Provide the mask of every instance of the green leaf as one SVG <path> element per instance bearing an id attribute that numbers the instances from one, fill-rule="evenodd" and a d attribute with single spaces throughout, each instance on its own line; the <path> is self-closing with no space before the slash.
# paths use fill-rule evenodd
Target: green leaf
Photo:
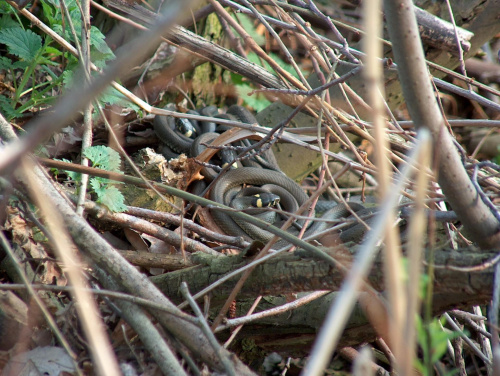
<path id="1" fill-rule="evenodd" d="M 4 1 L 0 1 L 0 14 L 13 14 L 17 12 L 11 5 Z"/>
<path id="2" fill-rule="evenodd" d="M 110 87 L 103 92 L 99 97 L 99 101 L 107 105 L 116 105 L 130 108 L 137 112 L 141 109 L 136 105 L 128 100 L 126 97 L 113 87 Z"/>
<path id="3" fill-rule="evenodd" d="M 461 333 L 444 331 L 441 326 L 439 318 L 435 318 L 425 326 L 419 316 L 417 318 L 416 322 L 417 334 L 417 340 L 424 354 L 424 359 L 429 359 L 429 356 L 432 364 L 436 363 L 446 353 L 447 349 L 448 340 L 454 339 L 460 335 Z M 431 348 L 429 350 L 427 343 L 427 336 L 430 336 L 430 344 Z M 445 320 L 443 316 L 440 321 Z"/>
<path id="4" fill-rule="evenodd" d="M 292 75 L 298 79 L 298 74 L 292 66 L 284 61 L 280 56 L 274 53 L 267 54 L 284 70 Z M 247 54 L 248 60 L 258 65 L 263 67 L 272 73 L 274 71 L 268 63 L 260 59 L 258 55 L 253 52 Z"/>
<path id="5" fill-rule="evenodd" d="M 48 1 L 50 0 L 45 0 L 47 1 L 41 1 L 42 9 L 43 9 L 43 13 L 48 22 L 49 26 L 53 26 L 56 21 L 56 20 L 55 16 L 59 9 L 60 8 L 54 8 Z"/>
<path id="6" fill-rule="evenodd" d="M 105 37 L 102 33 L 97 27 L 93 26 L 92 25 L 90 32 L 90 44 L 103 54 L 110 54 L 114 56 L 114 54 L 105 41 Z"/>
<path id="7" fill-rule="evenodd" d="M 84 156 L 90 160 L 93 164 L 93 167 L 100 168 L 104 169 L 108 171 L 120 172 L 121 159 L 119 154 L 114 150 L 105 146 L 100 145 L 87 148 L 84 151 Z"/>
<path id="8" fill-rule="evenodd" d="M 45 2 L 50 4 L 56 8 L 59 8 L 60 6 L 59 0 L 45 0 L 45 1 L 41 3 L 43 4 Z M 65 5 L 68 6 L 68 4 Z"/>
<path id="9" fill-rule="evenodd" d="M 111 52 L 112 53 L 103 53 L 94 48 L 91 48 L 91 59 L 94 64 L 99 68 L 104 69 L 106 66 L 108 61 L 114 59 L 115 55 Z"/>
<path id="10" fill-rule="evenodd" d="M 239 23 L 258 45 L 262 45 L 261 46 L 265 44 L 266 40 L 265 36 L 262 35 L 257 32 L 257 30 L 254 25 L 253 19 L 248 16 L 244 14 L 239 13 L 237 16 L 233 15 L 233 19 L 234 17 Z"/>
<path id="11" fill-rule="evenodd" d="M 97 202 L 102 204 L 108 207 L 110 211 L 117 212 L 122 212 L 127 210 L 127 206 L 124 203 L 124 197 L 120 191 L 114 186 L 109 186 L 104 190 L 102 190 L 98 196 Z"/>
<path id="12" fill-rule="evenodd" d="M 48 46 L 44 48 L 44 53 L 48 58 L 52 58 L 60 56 L 63 54 L 60 50 L 54 47 Z"/>
<path id="13" fill-rule="evenodd" d="M 23 69 L 23 70 L 27 68 L 30 64 L 28 61 L 20 60 L 15 62 L 14 62 L 11 67 L 13 69 Z"/>
<path id="14" fill-rule="evenodd" d="M 12 66 L 12 62 L 9 58 L 2 56 L 0 58 L 0 71 L 3 70 L 9 70 Z"/>
<path id="15" fill-rule="evenodd" d="M 0 20 L 0 30 L 17 27 L 19 27 L 19 26 L 18 22 L 11 18 L 8 14 L 4 14 Z"/>
<path id="16" fill-rule="evenodd" d="M 10 53 L 19 57 L 27 61 L 33 61 L 37 55 L 42 46 L 42 41 L 41 37 L 30 30 L 24 30 L 19 27 L 0 30 L 0 42 L 6 45 Z"/>
<path id="17" fill-rule="evenodd" d="M 253 108 L 256 112 L 260 112 L 272 103 L 266 99 L 265 96 L 259 93 L 259 94 L 248 95 L 253 89 L 248 85 L 234 85 L 239 97 L 243 100 L 245 104 Z"/>
<path id="18" fill-rule="evenodd" d="M 11 100 L 3 95 L 0 95 L 0 112 L 8 119 L 6 120 L 10 120 L 19 116 L 19 113 L 13 108 L 11 104 Z"/>
<path id="19" fill-rule="evenodd" d="M 66 69 L 62 74 L 63 78 L 63 83 L 65 87 L 65 89 L 71 89 L 73 82 L 74 71 L 70 69 Z"/>
<path id="20" fill-rule="evenodd" d="M 72 171 L 64 170 L 64 171 L 70 180 L 77 182 L 80 182 L 81 180 L 81 173 L 76 172 Z M 51 171 L 53 171 L 53 173 L 57 175 L 59 172 L 60 171 L 56 168 L 52 168 Z M 63 158 L 64 159 L 56 159 L 54 160 L 59 160 L 63 162 L 70 163 L 71 163 L 71 161 Z"/>
<path id="21" fill-rule="evenodd" d="M 102 178 L 94 177 L 90 179 L 89 178 L 89 183 L 92 189 L 98 196 L 104 194 L 106 184 L 105 183 Z"/>

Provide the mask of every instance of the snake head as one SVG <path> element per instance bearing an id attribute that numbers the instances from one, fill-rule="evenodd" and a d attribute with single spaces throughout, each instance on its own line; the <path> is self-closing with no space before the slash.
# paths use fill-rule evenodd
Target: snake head
<path id="1" fill-rule="evenodd" d="M 188 119 L 182 118 L 176 118 L 175 122 L 176 128 L 181 134 L 188 138 L 193 138 L 197 137 L 197 134 L 196 129 L 193 125 Z"/>
<path id="2" fill-rule="evenodd" d="M 274 207 L 278 205 L 280 201 L 280 197 L 279 196 L 272 193 L 265 192 L 253 195 L 254 199 L 253 201 L 252 199 L 252 206 L 259 208 L 268 207 Z"/>

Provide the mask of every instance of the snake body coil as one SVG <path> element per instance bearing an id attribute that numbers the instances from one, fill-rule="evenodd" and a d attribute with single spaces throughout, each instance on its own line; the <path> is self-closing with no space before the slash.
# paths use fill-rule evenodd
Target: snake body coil
<path id="1" fill-rule="evenodd" d="M 239 199 L 243 192 L 251 192 L 244 195 L 253 194 L 263 191 L 279 196 L 282 212 L 294 213 L 309 198 L 299 185 L 282 173 L 271 150 L 262 153 L 263 158 L 253 158 L 243 161 L 245 167 L 241 167 L 227 171 L 222 177 L 217 172 L 210 168 L 203 168 L 202 173 L 209 181 L 217 179 L 210 193 L 210 200 L 230 206 L 238 210 L 244 210 L 243 200 Z M 216 127 L 215 123 L 207 122 L 193 122 L 182 124 L 172 117 L 156 116 L 154 123 L 154 128 L 161 141 L 169 147 L 167 153 L 185 153 L 194 157 L 200 154 L 204 148 L 203 144 L 209 144 L 219 135 L 213 131 L 223 132 L 227 127 Z M 240 236 L 249 241 L 256 240 L 267 242 L 272 238 L 272 234 L 256 226 L 240 220 L 229 212 L 213 209 L 211 213 L 213 220 L 227 235 Z M 257 123 L 255 117 L 242 106 L 231 106 L 225 114 L 218 114 L 214 105 L 192 113 L 200 113 L 205 116 L 218 117 L 253 124 Z M 347 217 L 352 213 L 343 205 L 337 205 L 325 212 L 322 219 L 308 228 L 305 234 L 306 237 L 324 230 L 329 225 L 323 220 L 332 220 Z M 341 233 L 339 237 L 343 241 L 360 241 L 366 229 L 362 224 L 356 224 L 349 229 Z M 271 211 L 266 213 L 258 214 L 265 221 L 280 227 L 280 221 L 275 212 Z M 349 203 L 350 209 L 354 211 L 367 211 L 363 205 L 355 203 Z M 194 140 L 179 132 L 179 128 L 185 129 L 184 133 L 195 133 L 199 136 Z M 228 159 L 232 161 L 235 157 L 234 151 L 225 150 L 229 154 Z M 304 225 L 304 220 L 299 220 L 294 223 L 299 228 Z M 288 231 L 297 235 L 299 229 L 291 227 Z M 288 244 L 284 241 L 279 241 L 275 249 Z M 245 139 L 247 149 L 252 147 L 251 141 Z M 175 105 L 170 104 L 165 107 L 170 110 L 175 110 Z M 244 188 L 250 184 L 252 188 Z M 221 150 L 219 157 L 223 154 Z"/>

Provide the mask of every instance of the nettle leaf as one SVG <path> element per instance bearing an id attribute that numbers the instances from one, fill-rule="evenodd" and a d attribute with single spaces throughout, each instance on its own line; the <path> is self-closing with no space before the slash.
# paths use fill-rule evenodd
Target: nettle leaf
<path id="1" fill-rule="evenodd" d="M 42 6 L 44 7 L 44 14 L 47 14 L 47 8 L 51 8 L 50 13 L 51 18 L 50 19 L 51 23 L 50 23 L 52 27 L 55 26 L 52 22 L 56 22 L 61 25 L 62 18 L 60 2 L 59 0 L 47 0 L 42 2 Z M 65 0 L 65 4 L 70 14 L 70 16 L 74 24 L 77 22 L 81 22 L 80 12 L 75 0 Z M 76 26 L 75 24 L 75 30 L 80 30 Z M 71 34 L 69 31 L 69 25 L 68 30 L 69 34 Z"/>
<path id="2" fill-rule="evenodd" d="M 10 17 L 10 15 L 6 14 L 4 14 L 0 20 L 0 30 L 6 29 L 9 28 L 19 27 L 19 25 L 17 21 Z"/>
<path id="3" fill-rule="evenodd" d="M 103 178 L 96 177 L 92 177 L 94 178 L 89 179 L 89 183 L 92 189 L 97 195 L 102 194 L 103 194 L 106 188 L 106 182 L 103 181 Z"/>
<path id="4" fill-rule="evenodd" d="M 101 191 L 101 194 L 97 194 L 98 196 L 97 202 L 106 206 L 113 212 L 123 212 L 127 210 L 127 206 L 124 203 L 124 197 L 120 191 L 114 186 L 109 186 L 105 188 L 107 189 Z"/>
<path id="5" fill-rule="evenodd" d="M 13 69 L 23 69 L 27 68 L 30 64 L 28 61 L 20 60 L 15 62 L 14 62 L 11 67 Z"/>
<path id="6" fill-rule="evenodd" d="M 81 180 L 81 173 L 71 171 L 67 170 L 63 170 L 66 175 L 67 175 L 68 179 L 76 182 L 80 182 Z M 51 168 L 51 172 L 58 176 L 59 173 L 59 169 L 55 168 Z M 60 161 L 68 163 L 71 163 L 71 161 L 67 159 L 63 158 L 61 159 L 55 159 L 56 161 Z"/>
<path id="7" fill-rule="evenodd" d="M 115 58 L 114 54 L 105 41 L 105 37 L 98 28 L 92 26 L 90 33 L 90 43 L 92 47 L 91 52 L 91 58 L 95 65 L 100 68 L 104 68 L 106 66 L 106 62 Z"/>
<path id="8" fill-rule="evenodd" d="M 8 119 L 6 120 L 10 120 L 19 116 L 19 114 L 11 104 L 11 100 L 3 95 L 0 95 L 0 112 Z"/>
<path id="9" fill-rule="evenodd" d="M 99 101 L 107 105 L 116 105 L 129 108 L 137 112 L 141 109 L 137 105 L 133 103 L 121 93 L 113 87 L 110 87 L 103 92 L 99 97 Z"/>
<path id="10" fill-rule="evenodd" d="M 120 172 L 121 159 L 118 153 L 114 150 L 105 146 L 100 145 L 87 148 L 84 151 L 84 156 L 92 162 L 94 167 L 104 169 L 108 171 Z"/>
<path id="11" fill-rule="evenodd" d="M 103 69 L 107 66 L 107 62 L 115 58 L 115 56 L 112 52 L 110 53 L 103 53 L 92 47 L 91 50 L 91 59 L 94 64 L 99 68 Z"/>
<path id="12" fill-rule="evenodd" d="M 18 57 L 27 61 L 33 61 L 42 47 L 42 38 L 30 30 L 25 30 L 20 27 L 16 27 L 0 30 L 0 42 L 7 46 L 9 53 L 18 56 Z"/>
<path id="13" fill-rule="evenodd" d="M 12 66 L 12 62 L 9 58 L 1 56 L 0 59 L 0 71 L 3 70 L 9 70 Z"/>
<path id="14" fill-rule="evenodd" d="M 97 27 L 93 26 L 91 26 L 90 35 L 90 44 L 103 54 L 110 54 L 114 56 L 114 54 L 105 41 L 105 37 L 102 33 Z"/>

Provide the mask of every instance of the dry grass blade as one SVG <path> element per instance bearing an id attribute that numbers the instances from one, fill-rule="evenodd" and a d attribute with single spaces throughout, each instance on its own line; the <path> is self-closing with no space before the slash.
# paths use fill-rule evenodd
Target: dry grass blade
<path id="1" fill-rule="evenodd" d="M 78 259 L 76 253 L 74 253 L 75 248 L 70 240 L 67 232 L 64 227 L 64 222 L 62 217 L 58 212 L 55 206 L 51 205 L 51 201 L 44 197 L 37 188 L 38 186 L 36 179 L 33 179 L 31 173 L 35 168 L 32 161 L 26 159 L 22 164 L 21 176 L 26 180 L 26 186 L 32 188 L 31 194 L 43 213 L 48 226 L 53 236 L 55 242 L 54 246 L 63 264 L 69 279 L 75 288 L 73 291 L 75 301 L 79 303 L 77 306 L 80 318 L 83 325 L 86 336 L 90 343 L 93 351 L 93 358 L 100 373 L 108 375 L 121 375 L 118 364 L 114 355 L 106 334 L 105 327 L 100 317 L 98 308 L 91 294 L 84 290 L 86 286 L 84 280 L 82 263 Z"/>
<path id="2" fill-rule="evenodd" d="M 391 193 L 401 191 L 404 185 L 404 181 L 410 176 L 413 167 L 409 165 L 404 168 L 401 175 L 398 178 L 398 184 L 393 187 L 388 192 L 382 203 L 376 224 L 368 234 L 366 239 L 363 243 L 339 293 L 341 298 L 336 300 L 330 309 L 327 317 L 320 333 L 316 341 L 309 361 L 303 373 L 305 375 L 321 375 L 332 352 L 335 348 L 344 327 L 357 299 L 357 297 L 362 288 L 363 282 L 370 268 L 388 222 L 387 221 L 398 200 L 398 196 Z M 424 130 L 420 135 L 410 158 L 415 167 L 416 161 L 429 137 L 429 133 Z"/>

